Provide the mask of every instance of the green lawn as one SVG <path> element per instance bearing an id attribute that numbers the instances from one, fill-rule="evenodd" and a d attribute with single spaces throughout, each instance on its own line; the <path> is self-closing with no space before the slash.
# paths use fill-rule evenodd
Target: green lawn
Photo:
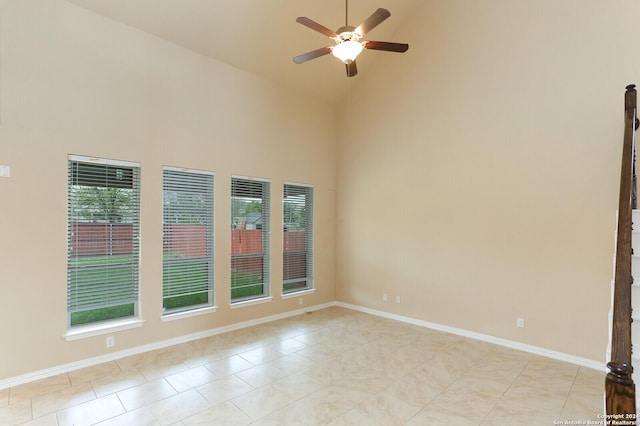
<path id="1" fill-rule="evenodd" d="M 131 256 L 93 256 L 76 258 L 70 264 L 68 269 L 69 279 L 72 284 L 68 291 L 72 309 L 77 309 L 70 314 L 70 325 L 73 326 L 135 315 L 134 305 L 127 300 L 134 290 L 133 283 L 133 268 Z M 90 304 L 95 303 L 89 296 L 92 291 L 110 300 L 112 304 L 108 307 L 92 308 Z M 117 287 L 109 288 L 105 285 L 110 282 L 119 283 Z"/>
<path id="2" fill-rule="evenodd" d="M 258 275 L 246 273 L 238 271 L 232 271 L 231 276 L 231 297 L 232 301 L 242 299 L 249 298 L 253 296 L 258 296 L 264 294 L 264 285 L 262 282 L 262 278 Z"/>
<path id="3" fill-rule="evenodd" d="M 96 256 L 79 258 L 72 261 L 69 266 L 69 278 L 72 285 L 69 290 L 69 297 L 73 304 L 91 289 L 107 288 L 106 283 L 120 283 L 118 288 L 110 292 L 113 296 L 113 306 L 93 309 L 89 306 L 85 307 L 78 306 L 78 311 L 72 312 L 70 316 L 70 325 L 74 326 L 101 321 L 134 316 L 136 311 L 133 303 L 119 303 L 118 298 L 122 299 L 123 295 L 131 294 L 133 290 L 133 267 L 130 256 Z M 206 262 L 190 263 L 188 268 L 179 262 L 166 262 L 163 266 L 163 276 L 171 276 L 174 282 L 194 284 L 191 294 L 183 295 L 181 289 L 176 286 L 172 287 L 167 283 L 163 283 L 163 308 L 167 310 L 178 309 L 191 306 L 206 305 L 209 301 L 209 291 L 207 287 L 208 264 Z M 232 272 L 231 295 L 232 300 L 239 300 L 263 294 L 264 286 L 260 276 L 241 272 Z"/>

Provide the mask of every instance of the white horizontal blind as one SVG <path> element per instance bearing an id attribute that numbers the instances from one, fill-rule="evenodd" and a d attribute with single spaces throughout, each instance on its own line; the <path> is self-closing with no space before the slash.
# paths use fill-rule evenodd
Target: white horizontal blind
<path id="1" fill-rule="evenodd" d="M 139 276 L 139 246 L 140 224 L 139 218 L 140 190 L 140 169 L 133 163 L 129 163 L 71 157 L 68 166 L 68 254 L 67 261 L 68 287 L 67 291 L 68 323 L 70 327 L 95 322 L 137 315 Z"/>
<path id="2" fill-rule="evenodd" d="M 231 267 L 231 300 L 234 302 L 262 297 L 269 294 L 270 266 L 270 183 L 266 181 L 234 177 L 232 181 L 231 194 L 232 198 L 231 227 L 232 246 Z"/>
<path id="3" fill-rule="evenodd" d="M 283 194 L 283 294 L 310 289 L 313 285 L 313 187 L 291 184 L 285 184 Z"/>
<path id="4" fill-rule="evenodd" d="M 211 173 L 175 170 L 166 167 L 163 172 L 163 313 L 169 313 L 188 310 L 213 305 L 214 263 L 213 249 L 214 227 L 213 209 L 214 205 L 214 177 Z"/>

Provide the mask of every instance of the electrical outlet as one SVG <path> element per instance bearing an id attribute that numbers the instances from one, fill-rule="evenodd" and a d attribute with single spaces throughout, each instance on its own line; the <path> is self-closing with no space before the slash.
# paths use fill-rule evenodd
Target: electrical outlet
<path id="1" fill-rule="evenodd" d="M 302 305 L 303 303 L 303 298 L 301 297 L 299 297 L 298 301 L 299 305 Z"/>
<path id="2" fill-rule="evenodd" d="M 516 323 L 517 327 L 520 328 L 524 328 L 525 326 L 525 322 L 524 318 L 518 317 Z"/>
<path id="3" fill-rule="evenodd" d="M 106 347 L 109 348 L 113 347 L 115 344 L 115 340 L 114 336 L 110 336 L 106 338 Z"/>
<path id="4" fill-rule="evenodd" d="M 382 298 L 382 300 L 386 302 L 388 299 L 388 295 L 387 293 L 383 293 Z"/>
<path id="5" fill-rule="evenodd" d="M 397 304 L 398 302 L 398 305 L 401 301 L 400 296 L 396 296 L 395 300 Z"/>

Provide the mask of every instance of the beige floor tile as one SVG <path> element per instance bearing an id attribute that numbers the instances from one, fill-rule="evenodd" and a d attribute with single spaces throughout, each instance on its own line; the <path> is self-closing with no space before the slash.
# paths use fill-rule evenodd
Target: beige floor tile
<path id="1" fill-rule="evenodd" d="M 37 396 L 32 399 L 32 409 L 34 418 L 41 417 L 51 413 L 76 405 L 96 399 L 96 396 L 90 384 L 88 383 L 82 383 L 60 391 Z"/>
<path id="2" fill-rule="evenodd" d="M 59 426 L 92 425 L 119 415 L 124 413 L 125 410 L 117 396 L 113 394 L 107 396 L 74 406 L 58 412 L 58 420 Z"/>
<path id="3" fill-rule="evenodd" d="M 243 412 L 231 402 L 224 402 L 183 420 L 182 422 L 186 425 L 191 426 L 210 426 L 218 424 L 228 426 L 245 426 L 253 423 L 252 419 Z"/>
<path id="4" fill-rule="evenodd" d="M 284 354 L 278 351 L 274 345 L 268 345 L 270 346 L 259 347 L 239 354 L 239 356 L 246 360 L 254 365 L 258 365 L 263 364 L 269 361 L 282 357 Z"/>
<path id="5" fill-rule="evenodd" d="M 490 424 L 496 424 L 509 418 L 515 419 L 519 421 L 551 422 L 560 418 L 564 406 L 566 401 L 566 396 L 556 390 L 550 389 L 543 389 L 539 387 L 532 387 L 514 383 L 493 408 L 486 421 Z"/>
<path id="6" fill-rule="evenodd" d="M 196 367 L 165 377 L 165 378 L 179 393 L 214 381 L 218 377 L 212 371 L 203 366 Z"/>
<path id="7" fill-rule="evenodd" d="M 62 390 L 71 387 L 71 382 L 67 373 L 58 375 L 35 381 L 15 386 L 10 389 L 9 403 L 13 404 L 14 402 L 26 400 L 36 396 Z"/>
<path id="8" fill-rule="evenodd" d="M 130 411 L 100 423 L 99 426 L 160 426 L 160 423 L 152 414 L 147 407 L 143 407 L 132 411 Z"/>
<path id="9" fill-rule="evenodd" d="M 599 371 L 584 367 L 581 367 L 578 371 L 570 392 L 572 394 L 601 395 L 604 391 L 603 383 L 605 382 L 606 374 L 605 372 Z"/>
<path id="10" fill-rule="evenodd" d="M 254 365 L 240 356 L 234 355 L 234 356 L 222 358 L 212 362 L 205 364 L 205 367 L 210 370 L 218 376 L 221 377 L 237 373 L 244 370 L 254 367 Z"/>
<path id="11" fill-rule="evenodd" d="M 523 368 L 533 359 L 535 355 L 510 348 L 496 345 L 491 350 L 482 357 L 480 363 L 493 363 L 497 362 L 511 365 L 516 364 Z"/>
<path id="12" fill-rule="evenodd" d="M 298 336 L 294 337 L 295 340 L 299 341 L 304 344 L 310 346 L 314 346 L 322 342 L 330 340 L 334 335 L 334 330 L 329 327 L 323 327 Z"/>
<path id="13" fill-rule="evenodd" d="M 13 425 L 28 421 L 32 419 L 31 400 L 23 400 L 1 407 L 0 408 L 0 425 Z"/>
<path id="14" fill-rule="evenodd" d="M 451 410 L 444 408 L 429 405 L 417 414 L 406 423 L 406 426 L 475 426 L 479 423 L 457 415 L 453 406 Z M 513 425 L 517 424 L 512 421 L 502 424 L 505 425 Z"/>
<path id="15" fill-rule="evenodd" d="M 439 386 L 424 380 L 414 374 L 409 374 L 397 380 L 387 387 L 384 391 L 396 396 L 402 400 L 416 407 L 423 407 L 429 403 L 434 399 L 442 392 L 443 388 Z"/>
<path id="16" fill-rule="evenodd" d="M 159 360 L 137 368 L 144 375 L 146 379 L 150 381 L 161 378 L 181 372 L 188 370 L 190 368 L 184 363 L 161 359 L 157 359 Z"/>
<path id="17" fill-rule="evenodd" d="M 529 425 L 533 426 L 542 425 L 553 425 L 555 421 L 561 419 L 560 415 L 556 415 L 543 411 L 535 411 L 533 410 L 525 412 L 518 410 L 518 407 L 506 407 L 501 405 L 495 407 L 481 423 L 482 426 L 496 426 L 516 424 L 521 425 Z"/>
<path id="18" fill-rule="evenodd" d="M 279 352 L 284 355 L 289 355 L 299 351 L 306 348 L 305 344 L 293 338 L 285 338 L 285 339 L 278 341 L 271 345 Z"/>
<path id="19" fill-rule="evenodd" d="M 118 392 L 117 394 L 125 408 L 129 411 L 145 406 L 159 400 L 176 394 L 177 393 L 169 383 L 163 379 L 159 379 L 154 381 L 143 384 Z"/>
<path id="20" fill-rule="evenodd" d="M 501 380 L 500 377 L 495 377 L 491 375 L 478 374 L 473 370 L 458 379 L 457 381 L 450 385 L 446 392 L 460 393 L 463 394 L 468 393 L 476 395 L 482 395 L 497 401 L 511 386 L 511 382 L 507 380 Z"/>
<path id="21" fill-rule="evenodd" d="M 412 373 L 434 386 L 444 389 L 454 382 L 472 367 L 468 361 L 459 361 L 444 354 L 438 354 L 427 362 L 415 368 Z"/>
<path id="22" fill-rule="evenodd" d="M 304 370 L 310 367 L 311 363 L 309 359 L 308 359 L 303 356 L 296 353 L 291 353 L 293 354 L 286 355 L 271 361 L 267 362 L 266 365 L 275 367 L 286 372 L 290 374 Z"/>
<path id="23" fill-rule="evenodd" d="M 305 397 L 271 413 L 253 423 L 256 426 L 280 426 L 285 425 L 308 426 L 315 426 L 328 424 L 343 414 L 343 410 L 329 403 L 320 401 Z"/>
<path id="24" fill-rule="evenodd" d="M 543 388 L 544 389 L 550 389 L 556 392 L 564 394 L 565 398 L 568 394 L 575 380 L 579 367 L 568 363 L 536 356 L 526 366 L 516 380 L 516 383 L 527 386 Z"/>
<path id="25" fill-rule="evenodd" d="M 393 351 L 393 348 L 387 344 L 382 344 L 376 341 L 363 345 L 352 350 L 338 355 L 336 359 L 341 362 L 347 363 L 354 368 L 367 368 L 379 360 L 384 358 Z"/>
<path id="26" fill-rule="evenodd" d="M 91 384 L 97 396 L 99 397 L 114 393 L 143 384 L 147 382 L 146 378 L 136 369 L 131 370 L 126 370 L 112 376 L 105 377 L 92 381 Z"/>
<path id="27" fill-rule="evenodd" d="M 108 362 L 68 372 L 73 386 L 83 383 L 87 383 L 97 379 L 114 375 L 122 372 L 119 366 L 116 362 Z"/>
<path id="28" fill-rule="evenodd" d="M 159 420 L 161 425 L 169 425 L 197 414 L 211 407 L 211 405 L 197 390 L 190 390 L 164 399 L 148 405 L 148 409 L 153 414 L 155 418 Z"/>
<path id="29" fill-rule="evenodd" d="M 257 420 L 276 410 L 289 404 L 294 401 L 294 396 L 286 394 L 272 386 L 265 386 L 242 395 L 233 399 L 232 402 L 246 414 L 254 420 Z"/>
<path id="30" fill-rule="evenodd" d="M 470 420 L 476 423 L 480 423 L 492 409 L 500 399 L 502 392 L 495 389 L 487 388 L 476 386 L 468 388 L 464 386 L 450 387 L 433 400 L 426 408 L 432 407 L 441 410 L 451 410 L 455 406 L 455 414 L 459 416 Z"/>
<path id="31" fill-rule="evenodd" d="M 330 403 L 338 409 L 346 412 L 356 407 L 358 404 L 374 394 L 363 389 L 355 383 L 346 381 L 339 384 L 324 387 L 310 394 L 309 397 L 318 401 Z"/>
<path id="32" fill-rule="evenodd" d="M 333 307 L 149 352 L 0 391 L 0 425 L 27 422 L 32 426 L 100 422 L 104 425 L 257 425 L 388 425 L 401 424 L 409 426 L 434 425 L 552 424 L 554 420 L 595 420 L 602 411 L 605 373 L 470 339 L 341 308 Z"/>
<path id="33" fill-rule="evenodd" d="M 410 373 L 423 364 L 425 361 L 401 350 L 397 350 L 389 353 L 385 356 L 371 363 L 367 368 L 373 371 L 378 375 L 382 377 L 387 377 L 393 379 L 397 379 L 405 375 Z"/>
<path id="34" fill-rule="evenodd" d="M 158 362 L 161 358 L 155 351 L 151 351 L 138 354 L 119 359 L 116 362 L 122 370 L 129 370 L 134 369 Z"/>
<path id="35" fill-rule="evenodd" d="M 173 363 L 185 363 L 190 359 L 199 357 L 201 353 L 200 350 L 195 347 L 188 342 L 182 344 L 170 346 L 168 347 L 155 350 L 155 353 L 161 358 L 166 361 Z"/>
<path id="36" fill-rule="evenodd" d="M 292 394 L 299 398 L 306 396 L 322 388 L 325 385 L 320 380 L 306 372 L 297 372 L 273 383 L 272 386 L 277 389 L 283 392 L 287 392 Z"/>
<path id="37" fill-rule="evenodd" d="M 227 376 L 218 379 L 206 385 L 198 387 L 197 389 L 212 405 L 216 405 L 225 402 L 254 390 L 253 387 L 244 381 L 234 376 Z"/>
<path id="38" fill-rule="evenodd" d="M 378 426 L 386 426 L 372 419 L 365 414 L 355 409 L 354 409 L 342 415 L 337 418 L 328 424 L 328 426 L 353 426 L 357 425 Z M 425 426 L 428 423 L 424 423 Z"/>
<path id="39" fill-rule="evenodd" d="M 461 377 L 461 379 L 465 378 L 471 380 L 477 381 L 490 384 L 494 387 L 497 387 L 505 390 L 511 386 L 516 380 L 520 374 L 520 370 L 517 368 L 509 368 L 507 365 L 502 368 L 498 366 L 492 370 L 484 367 L 478 368 L 474 366 Z"/>
<path id="40" fill-rule="evenodd" d="M 396 395 L 386 392 L 381 392 L 364 401 L 354 408 L 356 410 L 365 415 L 370 419 L 386 425 L 403 425 L 418 413 L 422 407 L 408 403 Z"/>
<path id="41" fill-rule="evenodd" d="M 339 356 L 350 349 L 346 348 L 341 349 L 335 345 L 327 346 L 329 341 L 325 341 L 324 344 L 316 344 L 308 347 L 297 353 L 309 359 L 314 362 L 321 362 L 330 360 Z"/>
<path id="42" fill-rule="evenodd" d="M 259 365 L 236 373 L 236 376 L 248 383 L 255 388 L 267 385 L 277 381 L 287 376 L 286 372 L 276 367 L 264 364 L 266 365 Z"/>
<path id="43" fill-rule="evenodd" d="M 559 418 L 563 420 L 590 420 L 594 422 L 601 419 L 605 411 L 605 406 L 604 393 L 599 396 L 590 398 L 582 396 L 569 396 Z"/>
<path id="44" fill-rule="evenodd" d="M 461 363 L 468 365 L 472 365 L 486 356 L 492 351 L 494 345 L 472 339 L 459 338 L 459 340 L 448 346 L 444 351 L 445 354 Z"/>
<path id="45" fill-rule="evenodd" d="M 47 415 L 33 419 L 24 423 L 20 423 L 20 426 L 58 426 L 58 422 L 56 413 L 52 413 Z"/>
<path id="46" fill-rule="evenodd" d="M 362 369 L 358 370 L 347 372 L 340 380 L 333 381 L 335 385 L 343 385 L 349 388 L 360 390 L 370 395 L 374 395 L 391 384 L 394 380 L 385 375 L 379 375 L 376 371 L 369 369 Z"/>
<path id="47" fill-rule="evenodd" d="M 319 380 L 326 385 L 331 385 L 339 381 L 341 381 L 347 376 L 361 370 L 347 361 L 336 359 L 328 359 L 330 360 L 319 362 L 314 362 L 310 361 L 309 368 L 303 371 Z"/>

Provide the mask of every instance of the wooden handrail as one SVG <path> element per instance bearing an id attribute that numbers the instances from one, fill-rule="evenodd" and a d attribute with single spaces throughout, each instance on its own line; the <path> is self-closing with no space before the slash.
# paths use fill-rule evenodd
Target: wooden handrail
<path id="1" fill-rule="evenodd" d="M 631 328 L 632 319 L 631 288 L 633 281 L 631 268 L 632 258 L 632 247 L 631 243 L 632 227 L 632 210 L 635 206 L 635 173 L 634 169 L 635 155 L 635 131 L 637 127 L 636 98 L 635 84 L 626 87 L 625 100 L 625 123 L 619 199 L 614 286 L 613 319 L 611 341 L 611 360 L 607 365 L 609 369 L 605 382 L 606 411 L 608 416 L 621 415 L 626 419 L 635 418 L 636 409 L 635 386 L 633 379 Z"/>

